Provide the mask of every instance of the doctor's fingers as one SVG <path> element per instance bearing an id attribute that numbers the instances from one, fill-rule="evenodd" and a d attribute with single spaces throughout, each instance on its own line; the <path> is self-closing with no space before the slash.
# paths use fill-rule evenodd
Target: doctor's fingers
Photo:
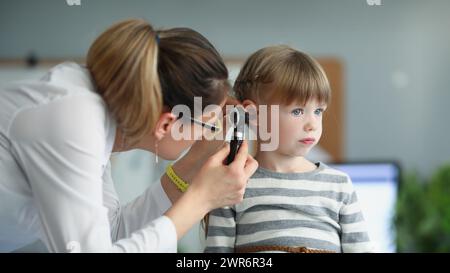
<path id="1" fill-rule="evenodd" d="M 213 164 L 216 165 L 222 165 L 225 160 L 230 152 L 230 146 L 228 142 L 225 142 L 222 147 L 216 153 L 210 157 L 208 161 Z"/>
<path id="2" fill-rule="evenodd" d="M 235 157 L 233 162 L 231 162 L 230 167 L 237 168 L 244 168 L 247 160 L 248 152 L 248 141 L 244 139 Z"/>
<path id="3" fill-rule="evenodd" d="M 259 165 L 257 161 L 250 155 L 248 155 L 247 158 L 244 168 L 245 175 L 247 176 L 247 180 L 248 179 L 254 174 L 257 169 Z"/>

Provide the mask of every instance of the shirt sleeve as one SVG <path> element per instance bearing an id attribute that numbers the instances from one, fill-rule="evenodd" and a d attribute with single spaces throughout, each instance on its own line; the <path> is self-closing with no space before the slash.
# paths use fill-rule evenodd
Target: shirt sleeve
<path id="1" fill-rule="evenodd" d="M 114 241 L 129 237 L 134 232 L 145 227 L 150 222 L 164 214 L 172 205 L 167 195 L 163 189 L 160 181 L 156 181 L 142 194 L 127 204 L 122 206 L 119 200 L 117 192 L 116 192 L 111 174 L 111 164 L 108 164 L 103 175 L 103 203 L 108 209 L 108 214 L 111 227 L 111 236 Z"/>
<path id="2" fill-rule="evenodd" d="M 231 207 L 225 207 L 211 211 L 209 215 L 208 228 L 207 234 L 206 245 L 204 252 L 207 253 L 234 253 L 236 234 L 236 215 L 235 210 Z"/>
<path id="3" fill-rule="evenodd" d="M 352 185 L 351 179 L 348 176 L 348 193 L 347 198 L 344 199 L 344 203 L 339 213 L 339 222 L 341 229 L 341 243 L 342 251 L 346 253 L 374 252 L 373 245 L 369 237 L 362 211 L 361 211 L 357 196 Z"/>
<path id="4" fill-rule="evenodd" d="M 113 243 L 108 216 L 108 210 L 103 203 L 103 184 L 102 180 L 106 138 L 105 121 L 105 108 L 100 98 L 82 95 L 71 97 L 65 97 L 38 107 L 21 110 L 15 117 L 9 129 L 9 138 L 12 144 L 12 152 L 30 184 L 42 227 L 42 238 L 50 252 L 175 252 L 177 243 L 175 226 L 167 216 L 159 217 L 142 225 L 127 237 Z"/>

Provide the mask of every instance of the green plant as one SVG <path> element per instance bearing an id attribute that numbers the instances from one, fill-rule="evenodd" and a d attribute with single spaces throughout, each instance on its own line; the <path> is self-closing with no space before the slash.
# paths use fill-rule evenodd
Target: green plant
<path id="1" fill-rule="evenodd" d="M 446 165 L 438 169 L 428 182 L 422 182 L 416 174 L 408 174 L 402 181 L 399 194 L 394 221 L 396 231 L 398 252 L 450 252 L 450 165 Z"/>

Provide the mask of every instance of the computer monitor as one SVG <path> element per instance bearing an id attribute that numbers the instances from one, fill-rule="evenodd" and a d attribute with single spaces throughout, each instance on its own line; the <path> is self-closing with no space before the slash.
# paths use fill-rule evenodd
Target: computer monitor
<path id="1" fill-rule="evenodd" d="M 397 163 L 391 162 L 353 162 L 351 163 L 329 164 L 329 166 L 347 173 L 351 178 L 366 221 L 369 234 L 375 245 L 375 251 L 380 252 L 396 252 L 395 236 L 395 232 L 393 224 L 393 219 L 397 197 L 398 186 L 400 181 L 400 169 Z"/>

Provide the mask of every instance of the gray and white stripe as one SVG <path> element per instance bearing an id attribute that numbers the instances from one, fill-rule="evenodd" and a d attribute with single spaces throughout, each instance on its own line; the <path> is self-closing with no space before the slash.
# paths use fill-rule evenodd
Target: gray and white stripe
<path id="1" fill-rule="evenodd" d="M 208 233 L 205 252 L 233 252 L 235 247 L 265 245 L 298 246 L 328 250 L 339 252 L 364 252 L 371 251 L 372 245 L 369 238 L 362 213 L 350 179 L 346 174 L 330 168 L 322 163 L 318 163 L 318 168 L 312 172 L 300 173 L 277 173 L 259 168 L 249 181 L 243 202 L 235 206 L 218 209 L 211 212 L 209 222 Z"/>

